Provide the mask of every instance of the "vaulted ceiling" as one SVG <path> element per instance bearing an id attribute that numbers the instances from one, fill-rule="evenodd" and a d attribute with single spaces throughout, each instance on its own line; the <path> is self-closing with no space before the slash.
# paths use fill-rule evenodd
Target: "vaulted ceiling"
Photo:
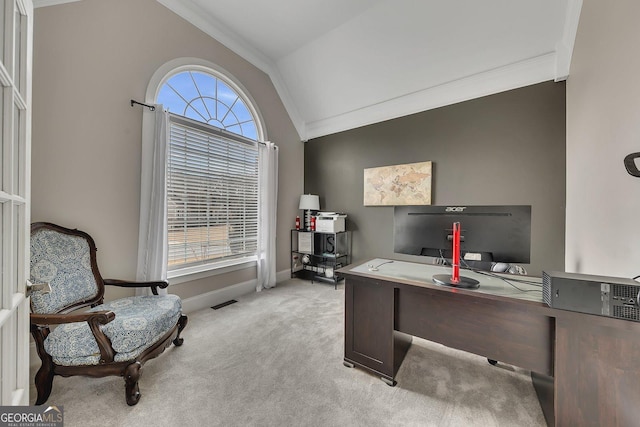
<path id="1" fill-rule="evenodd" d="M 498 92 L 550 80 L 563 80 L 568 76 L 570 62 L 582 0 L 239 0 L 157 0 L 268 74 L 280 96 L 301 138 L 305 140 Z"/>

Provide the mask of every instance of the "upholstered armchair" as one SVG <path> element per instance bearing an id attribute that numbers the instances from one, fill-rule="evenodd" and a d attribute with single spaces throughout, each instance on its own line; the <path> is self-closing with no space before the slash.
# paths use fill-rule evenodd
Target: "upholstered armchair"
<path id="1" fill-rule="evenodd" d="M 187 323 L 187 317 L 182 314 L 181 299 L 175 295 L 158 295 L 158 290 L 168 287 L 168 282 L 130 282 L 102 278 L 97 267 L 95 242 L 88 234 L 49 223 L 34 223 L 31 227 L 31 242 L 30 280 L 34 283 L 49 283 L 51 292 L 33 292 L 31 299 L 31 329 L 42 364 L 35 377 L 37 392 L 36 405 L 44 404 L 51 394 L 54 375 L 66 377 L 76 375 L 95 377 L 117 375 L 124 378 L 126 403 L 130 405 L 138 403 L 140 396 L 138 383 L 144 363 L 162 353 L 172 342 L 179 347 L 184 342 L 180 335 Z M 130 288 L 146 287 L 151 289 L 152 295 L 134 296 L 103 303 L 105 285 Z M 77 310 L 90 307 L 86 312 Z"/>

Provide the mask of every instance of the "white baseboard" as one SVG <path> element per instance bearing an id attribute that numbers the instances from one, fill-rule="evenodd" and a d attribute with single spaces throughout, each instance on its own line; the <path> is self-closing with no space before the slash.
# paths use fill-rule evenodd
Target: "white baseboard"
<path id="1" fill-rule="evenodd" d="M 257 280 L 253 280 L 247 281 L 229 286 L 192 297 L 188 298 L 182 300 L 182 304 L 183 312 L 187 314 L 193 312 L 225 302 L 230 300 L 256 291 Z"/>
<path id="2" fill-rule="evenodd" d="M 230 300 L 256 291 L 257 280 L 251 280 L 236 284 L 220 289 L 212 291 L 182 300 L 183 312 L 188 313 L 216 305 Z M 290 279 L 291 275 L 290 270 L 286 269 L 276 273 L 276 283 Z"/>
<path id="3" fill-rule="evenodd" d="M 34 8 L 50 6 L 54 6 L 56 5 L 75 2 L 79 1 L 81 0 L 33 0 L 33 4 Z"/>
<path id="4" fill-rule="evenodd" d="M 291 273 L 290 269 L 286 269 L 276 273 L 276 283 L 279 283 L 290 279 L 291 277 Z"/>

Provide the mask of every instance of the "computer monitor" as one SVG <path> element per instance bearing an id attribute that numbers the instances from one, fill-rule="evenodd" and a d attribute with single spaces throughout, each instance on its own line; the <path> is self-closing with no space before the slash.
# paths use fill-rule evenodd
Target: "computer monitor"
<path id="1" fill-rule="evenodd" d="M 531 205 L 512 205 L 510 206 L 396 206 L 394 212 L 394 252 L 404 254 L 452 258 L 453 222 L 459 222 L 461 226 L 460 237 L 460 250 L 463 267 L 466 264 L 476 268 L 489 270 L 492 262 L 517 263 L 530 263 L 531 219 Z"/>

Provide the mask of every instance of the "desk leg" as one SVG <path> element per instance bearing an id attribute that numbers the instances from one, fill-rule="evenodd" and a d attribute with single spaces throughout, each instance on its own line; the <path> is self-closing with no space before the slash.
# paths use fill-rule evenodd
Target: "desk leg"
<path id="1" fill-rule="evenodd" d="M 394 361 L 393 359 L 394 367 L 394 377 L 398 371 L 412 343 L 413 337 L 410 335 L 396 331 L 394 331 L 394 337 L 393 341 L 394 351 Z"/>
<path id="2" fill-rule="evenodd" d="M 411 343 L 412 337 L 394 330 L 395 316 L 395 291 L 394 287 L 372 280 L 361 280 L 354 278 L 347 278 L 345 282 L 345 347 L 344 360 L 346 366 L 353 365 L 366 369 L 381 377 L 388 385 L 395 385 L 395 376 L 404 358 Z"/>
<path id="3" fill-rule="evenodd" d="M 554 404 L 554 378 L 546 375 L 531 372 L 531 379 L 544 415 L 546 422 L 549 427 L 555 427 Z"/>
<path id="4" fill-rule="evenodd" d="M 388 385 L 392 387 L 396 387 L 394 386 L 397 385 L 397 381 L 388 379 L 384 377 L 379 378 Z"/>

